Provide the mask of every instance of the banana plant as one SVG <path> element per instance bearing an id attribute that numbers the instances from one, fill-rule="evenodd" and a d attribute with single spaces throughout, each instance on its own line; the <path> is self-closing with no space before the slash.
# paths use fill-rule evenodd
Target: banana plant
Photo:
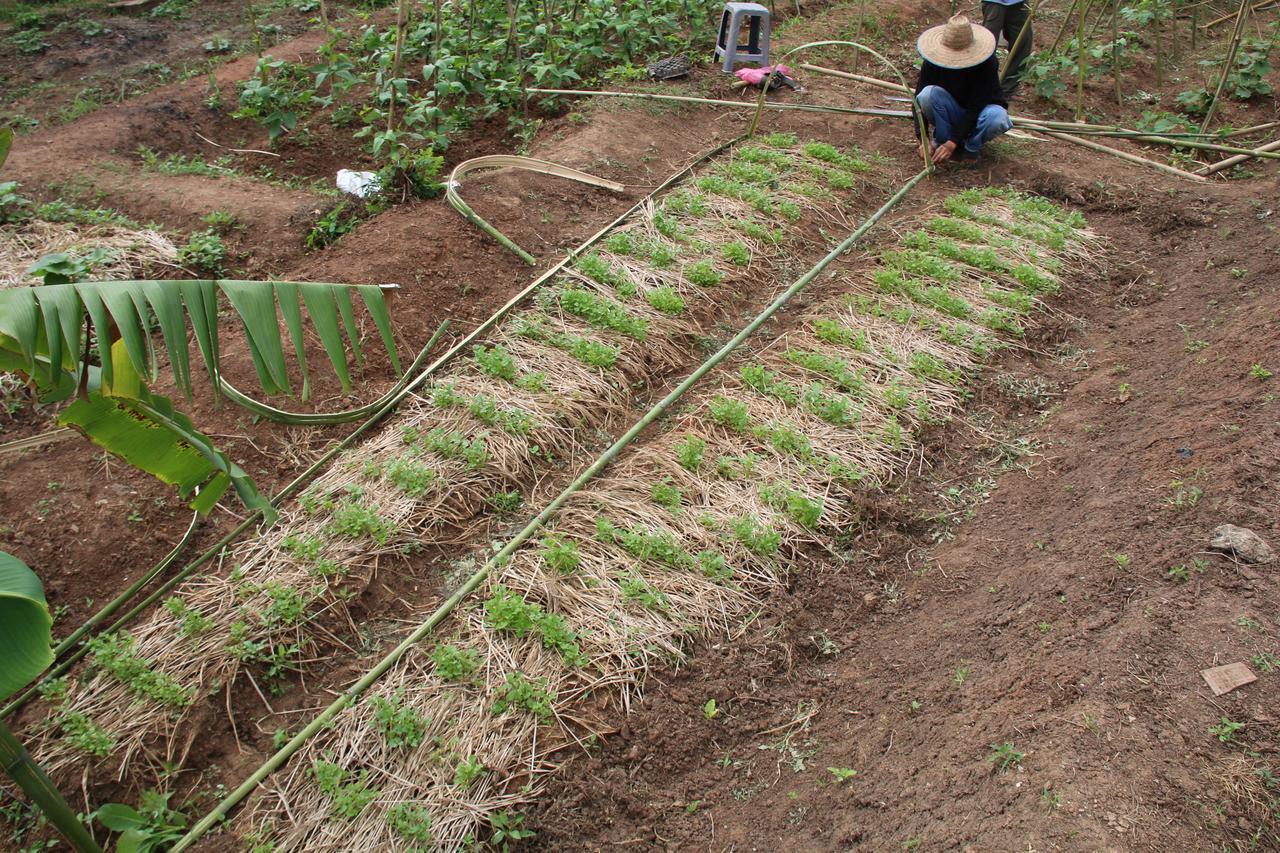
<path id="1" fill-rule="evenodd" d="M 304 344 L 305 314 L 345 392 L 352 390 L 344 334 L 356 362 L 363 359 L 352 296 L 359 293 L 396 370 L 400 371 L 386 305 L 378 286 L 243 280 L 148 280 L 57 284 L 0 290 L 0 369 L 25 375 L 45 404 L 73 400 L 59 416 L 60 424 L 77 429 L 99 446 L 171 485 L 200 513 L 207 513 L 230 486 L 246 507 L 273 519 L 274 512 L 249 475 L 221 451 L 168 398 L 148 387 L 159 379 L 160 351 L 166 353 L 174 383 L 189 399 L 193 389 L 189 337 L 193 339 L 216 396 L 222 386 L 219 314 L 226 303 L 242 323 L 248 352 L 264 394 L 293 394 L 282 322 L 297 364 L 302 399 L 309 397 L 310 379 Z"/>
<path id="2" fill-rule="evenodd" d="M 6 552 L 0 552 L 0 647 L 5 651 L 0 656 L 0 699 L 6 698 L 31 681 L 48 667 L 53 660 L 51 645 L 52 620 L 40 580 L 24 563 Z M 23 790 L 78 853 L 100 853 L 99 847 L 55 786 L 0 718 L 0 763 L 13 781 Z"/>

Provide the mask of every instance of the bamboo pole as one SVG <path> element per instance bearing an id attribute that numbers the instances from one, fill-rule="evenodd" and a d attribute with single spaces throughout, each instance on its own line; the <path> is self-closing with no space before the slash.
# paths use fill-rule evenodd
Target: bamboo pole
<path id="1" fill-rule="evenodd" d="M 530 265 L 536 265 L 536 259 L 529 253 L 476 213 L 460 196 L 461 178 L 472 170 L 486 168 L 518 168 L 572 180 L 618 192 L 624 191 L 625 185 L 551 162 L 515 155 L 487 155 L 460 162 L 453 170 L 446 184 L 446 201 L 474 225 L 489 235 Z"/>
<path id="2" fill-rule="evenodd" d="M 749 109 L 754 105 L 738 101 L 651 93 L 623 92 L 603 90 L 594 91 L 587 90 L 529 87 L 526 91 L 532 93 L 583 96 L 600 96 L 630 98 L 723 106 L 727 106 L 742 109 Z M 878 116 L 883 117 L 903 117 L 910 116 L 912 112 L 905 110 L 895 110 L 766 102 L 765 106 L 771 109 Z"/>
<path id="3" fill-rule="evenodd" d="M 913 91 L 907 86 L 860 74 L 847 72 L 806 63 L 801 63 L 796 67 L 811 72 L 855 81 L 897 93 L 910 95 Z"/>
<path id="4" fill-rule="evenodd" d="M 1118 20 L 1120 12 L 1120 0 L 1113 0 L 1112 13 L 1112 51 L 1113 79 L 1117 106 L 1123 107 L 1123 98 L 1121 86 L 1119 62 L 1119 41 Z"/>
<path id="5" fill-rule="evenodd" d="M 1031 24 L 1039 4 L 1038 0 L 1028 0 L 1028 15 L 1007 54 L 1005 63 L 999 74 L 999 82 L 1003 84 L 1013 60 L 1031 29 Z"/>
<path id="6" fill-rule="evenodd" d="M 1280 139 L 1252 150 L 1247 153 L 1233 156 L 1197 170 L 1198 175 L 1209 175 L 1244 162 L 1263 153 L 1280 151 Z"/>
<path id="7" fill-rule="evenodd" d="M 60 792 L 40 766 L 33 760 L 28 751 L 4 723 L 0 720 L 0 766 L 27 795 L 77 853 L 101 853 L 101 848 L 89 833 Z"/>
<path id="8" fill-rule="evenodd" d="M 1280 125 L 1280 121 L 1273 121 L 1265 123 L 1232 131 L 1232 132 L 1225 134 L 1223 138 L 1232 138 L 1272 129 Z"/>
<path id="9" fill-rule="evenodd" d="M 504 564 L 518 548 L 538 533 L 562 505 L 607 467 L 626 447 L 684 396 L 700 380 L 729 356 L 749 337 L 811 283 L 826 267 L 855 244 L 930 172 L 923 170 L 909 180 L 881 207 L 807 272 L 791 285 L 731 339 L 650 409 L 517 533 L 424 621 L 353 685 L 345 691 L 198 822 L 170 849 L 170 853 L 182 853 L 218 822 L 222 821 L 232 809 L 346 707 L 350 706 L 410 650 L 425 638 L 486 580 L 494 567 Z"/>
<path id="10" fill-rule="evenodd" d="M 1229 13 L 1219 17 L 1201 25 L 1202 29 L 1207 30 L 1227 21 L 1233 17 L 1238 13 Z M 1276 0 L 1264 0 L 1252 7 L 1251 12 L 1264 11 L 1276 5 Z"/>
<path id="11" fill-rule="evenodd" d="M 1092 141 L 1051 130 L 1037 130 L 1043 135 L 1069 142 L 1120 158 L 1128 161 L 1153 168 L 1183 178 L 1199 182 L 1206 181 L 1204 177 L 1169 166 L 1165 164 L 1102 145 Z"/>
<path id="12" fill-rule="evenodd" d="M 1084 87 L 1086 54 L 1085 47 L 1085 23 L 1087 6 L 1081 3 L 1077 27 L 1077 102 L 1075 119 L 1082 122 L 1084 115 Z"/>
<path id="13" fill-rule="evenodd" d="M 1245 22 L 1249 8 L 1248 0 L 1241 0 L 1234 31 L 1215 92 L 1206 110 L 1205 116 L 1200 129 L 1202 133 L 1206 131 L 1212 118 L 1216 106 L 1230 74 L 1241 39 Z"/>
<path id="14" fill-rule="evenodd" d="M 861 42 L 865 18 L 866 0 L 860 0 L 857 25 L 853 40 L 855 42 Z M 853 53 L 852 68 L 855 73 L 857 70 L 861 52 L 856 50 Z"/>

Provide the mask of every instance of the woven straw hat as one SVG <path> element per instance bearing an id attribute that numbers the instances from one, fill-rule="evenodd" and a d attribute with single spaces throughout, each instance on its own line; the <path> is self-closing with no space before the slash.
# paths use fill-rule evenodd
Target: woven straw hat
<path id="1" fill-rule="evenodd" d="M 954 15 L 946 24 L 933 27 L 925 31 L 918 39 L 917 48 L 922 57 L 937 66 L 953 69 L 966 68 L 980 64 L 993 54 L 996 46 L 996 38 L 985 27 L 972 23 L 963 15 Z"/>

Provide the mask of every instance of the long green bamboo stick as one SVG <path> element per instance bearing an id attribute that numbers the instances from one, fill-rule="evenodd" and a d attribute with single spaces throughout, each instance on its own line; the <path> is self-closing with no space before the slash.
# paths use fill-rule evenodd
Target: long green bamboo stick
<path id="1" fill-rule="evenodd" d="M 72 810 L 60 792 L 8 727 L 0 720 L 0 765 L 41 811 L 77 853 L 101 853 L 101 849 Z"/>
<path id="2" fill-rule="evenodd" d="M 1250 7 L 1249 0 L 1241 0 L 1233 34 L 1216 89 L 1208 106 L 1200 129 L 1202 133 L 1206 131 L 1211 121 L 1214 111 L 1224 89 L 1227 79 L 1230 74 L 1241 39 L 1244 25 Z"/>
<path id="3" fill-rule="evenodd" d="M 907 182 L 883 205 L 812 268 L 792 284 L 767 307 L 643 416 L 480 568 L 423 622 L 352 686 L 345 691 L 198 822 L 170 849 L 170 853 L 182 853 L 221 820 L 268 776 L 282 765 L 342 710 L 351 705 L 414 646 L 430 634 L 453 610 L 485 581 L 494 567 L 503 563 L 523 544 L 536 534 L 565 502 L 608 466 L 616 456 L 651 424 L 664 414 L 709 372 L 717 366 L 794 297 L 806 287 L 831 263 L 855 244 L 929 173 L 923 169 Z"/>

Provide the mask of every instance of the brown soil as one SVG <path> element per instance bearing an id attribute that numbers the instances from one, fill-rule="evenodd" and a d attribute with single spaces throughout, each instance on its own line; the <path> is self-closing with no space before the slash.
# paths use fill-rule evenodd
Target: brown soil
<path id="1" fill-rule="evenodd" d="M 1260 681 L 1215 699 L 1198 672 L 1207 667 L 1278 652 L 1274 566 L 1252 567 L 1206 550 L 1213 527 L 1230 521 L 1279 543 L 1280 430 L 1274 381 L 1249 375 L 1280 343 L 1276 308 L 1280 245 L 1268 213 L 1245 192 L 1175 192 L 1155 205 L 1136 192 L 1099 196 L 1083 175 L 1070 182 L 1038 175 L 1022 163 L 999 163 L 992 178 L 1078 201 L 1112 248 L 1110 273 L 1055 302 L 1062 313 L 1024 353 L 1011 354 L 989 371 L 963 423 L 945 430 L 925 458 L 941 462 L 866 509 L 862 531 L 851 537 L 847 562 L 799 565 L 788 598 L 769 602 L 744 638 L 696 650 L 687 669 L 658 676 L 644 704 L 595 755 L 571 757 L 531 822 L 546 849 L 599 849 L 616 845 L 703 849 L 1210 849 L 1277 849 L 1276 794 L 1255 770 L 1277 771 L 1280 729 L 1271 700 L 1280 674 L 1257 667 Z M 1026 756 L 1001 774 L 991 760 L 994 746 L 1008 742 Z M 1207 732 L 1225 716 L 1246 725 L 1229 745 Z M 1021 439 L 1037 450 L 1000 470 Z M 829 768 L 857 770 L 857 776 L 838 784 Z M 1185 583 L 1168 575 L 1174 566 L 1189 567 Z M 712 720 L 702 710 L 709 698 L 721 709 Z"/>
<path id="2" fill-rule="evenodd" d="M 1279 651 L 1274 567 L 1250 568 L 1204 552 L 1210 529 L 1224 521 L 1252 527 L 1279 547 L 1276 381 L 1250 377 L 1254 363 L 1278 372 L 1276 167 L 1250 166 L 1267 177 L 1248 185 L 1188 185 L 1072 147 L 1016 140 L 977 168 L 952 169 L 918 193 L 908 210 L 966 185 L 1008 183 L 1081 208 L 1110 244 L 1108 273 L 1055 300 L 1059 312 L 1026 352 L 1011 353 L 988 372 L 963 423 L 939 431 L 922 473 L 866 507 L 863 530 L 850 533 L 846 563 L 817 554 L 742 638 L 697 650 L 685 670 L 658 675 L 646 702 L 593 756 L 572 758 L 531 820 L 543 848 L 594 849 L 622 843 L 690 848 L 883 849 L 1205 849 L 1246 844 L 1248 834 L 1269 826 L 1275 848 L 1275 817 L 1257 809 L 1267 792 L 1255 768 L 1277 768 L 1276 673 L 1216 700 L 1197 674 L 1204 667 Z M 21 139 L 4 171 L 30 195 L 100 204 L 186 232 L 211 210 L 231 209 L 247 227 L 233 240 L 243 276 L 401 284 L 391 301 L 402 356 L 417 350 L 445 318 L 457 336 L 499 307 L 536 273 L 467 224 L 440 199 L 392 207 L 323 252 L 305 252 L 301 238 L 330 197 L 247 177 L 168 176 L 142 171 L 136 146 L 212 159 L 224 153 L 194 135 L 235 147 L 265 148 L 263 131 L 204 105 L 206 81 L 196 77 Z M 191 517 L 167 489 L 75 440 L 48 446 L 0 466 L 0 544 L 37 568 L 65 625 L 76 625 L 173 547 Z M 624 195 L 526 174 L 473 175 L 462 192 L 474 208 L 546 264 L 610 221 L 694 154 L 746 128 L 739 112 L 603 105 L 548 121 L 529 153 L 626 182 Z M 188 408 L 267 491 L 283 484 L 349 427 L 307 430 L 272 427 L 200 398 Z M 347 131 L 316 128 L 310 148 L 286 142 L 277 158 L 234 154 L 238 170 L 331 182 L 334 170 L 364 163 Z M 874 120 L 768 114 L 768 126 L 800 126 L 910 163 L 914 147 L 902 126 Z M 449 162 L 513 149 L 500 122 L 483 125 L 449 151 Z M 890 35 L 937 20 L 946 3 L 882 3 Z M 811 77 L 804 100 L 886 106 L 878 94 Z M 231 737 L 200 760 L 240 767 L 265 745 L 265 734 L 241 753 Z M 798 24 L 791 38 L 828 36 L 849 26 L 847 11 Z M 371 360 L 356 395 L 371 400 L 394 381 L 384 359 Z M 45 429 L 48 420 L 29 414 L 0 419 L 0 441 Z M 225 101 L 254 66 L 248 56 L 217 70 Z M 1026 754 L 1016 769 L 994 773 L 990 745 L 1008 742 Z M 1247 724 L 1228 746 L 1205 731 L 1225 716 Z M 1237 125 L 1267 121 L 1273 106 L 1227 107 Z M 250 368 L 232 339 L 228 375 L 245 387 Z M 198 542 L 209 544 L 236 519 L 216 514 Z M 1106 115 L 1110 91 L 1091 82 L 1089 108 Z M 284 49 L 302 57 L 321 43 L 313 30 Z M 694 81 L 722 96 L 730 94 L 713 68 Z M 1035 456 L 1009 454 L 1022 437 L 1038 442 Z M 858 775 L 838 785 L 827 767 L 856 769 Z M 1166 576 L 1173 565 L 1191 566 L 1185 584 Z M 1150 87 L 1149 70 L 1139 69 L 1127 86 Z M 316 405 L 346 405 L 323 386 Z M 177 31 L 171 46 L 189 49 L 193 35 Z M 56 70 L 64 84 L 92 68 Z M 701 708 L 712 697 L 722 710 L 708 721 Z"/>

